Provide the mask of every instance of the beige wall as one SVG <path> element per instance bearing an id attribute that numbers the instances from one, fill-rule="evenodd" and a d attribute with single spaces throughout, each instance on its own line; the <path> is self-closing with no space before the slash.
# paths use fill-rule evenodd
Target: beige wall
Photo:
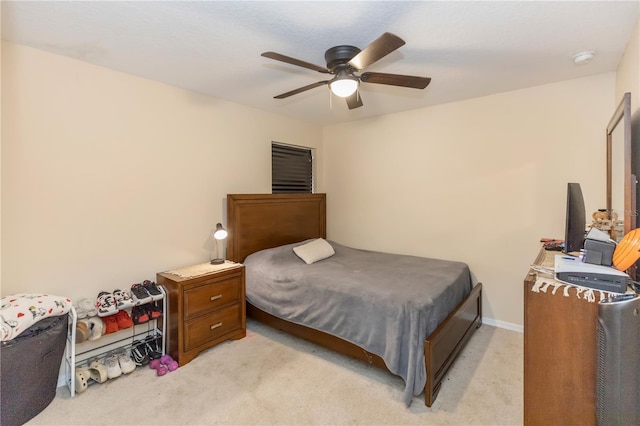
<path id="1" fill-rule="evenodd" d="M 2 42 L 2 294 L 48 291 L 82 298 L 154 277 L 156 272 L 209 259 L 207 239 L 216 222 L 223 221 L 225 193 L 270 192 L 270 140 L 318 147 L 318 191 L 328 192 L 329 237 L 351 246 L 467 261 L 477 279 L 485 284 L 485 316 L 503 324 L 522 324 L 522 280 L 543 236 L 561 237 L 564 229 L 564 202 L 566 181 L 579 181 L 583 186 L 588 212 L 604 204 L 603 132 L 614 106 L 615 73 L 611 73 L 320 129 L 314 126 L 14 44 Z"/>
<path id="2" fill-rule="evenodd" d="M 619 102 L 626 91 L 631 93 L 631 110 L 634 115 L 640 114 L 640 22 L 640 18 L 636 24 L 632 37 L 628 42 L 622 59 L 618 67 L 616 74 L 616 100 Z M 640 121 L 640 117 L 636 118 Z"/>
<path id="3" fill-rule="evenodd" d="M 224 199 L 227 193 L 258 193 L 271 191 L 271 140 L 319 148 L 322 130 L 318 127 L 22 46 L 2 42 L 2 294 L 25 292 L 45 292 L 76 297 L 94 297 L 98 291 L 129 287 L 133 283 L 155 278 L 156 272 L 208 260 L 210 254 L 207 242 L 210 232 L 225 216 Z"/>
<path id="4" fill-rule="evenodd" d="M 563 238 L 567 182 L 581 182 L 588 214 L 605 204 L 604 130 L 614 107 L 615 73 L 599 75 L 366 120 L 324 128 L 325 187 L 328 194 L 328 237 L 353 247 L 464 261 L 468 263 L 476 279 L 484 283 L 484 315 L 501 325 L 518 327 L 523 321 L 523 279 L 538 250 L 540 237 Z"/>
<path id="5" fill-rule="evenodd" d="M 631 92 L 631 118 L 632 152 L 632 169 L 637 174 L 640 167 L 640 50 L 640 20 L 639 18 L 616 72 L 616 99 L 618 103 L 626 92 Z M 613 154 L 612 185 L 613 208 L 623 211 L 624 187 L 623 183 L 624 178 L 623 155 L 622 145 L 623 137 L 622 124 L 618 124 L 613 133 Z"/>

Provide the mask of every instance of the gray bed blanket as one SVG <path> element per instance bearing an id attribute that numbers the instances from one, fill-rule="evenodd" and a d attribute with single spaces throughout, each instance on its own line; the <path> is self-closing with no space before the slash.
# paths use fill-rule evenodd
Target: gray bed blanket
<path id="1" fill-rule="evenodd" d="M 422 392 L 426 382 L 426 370 L 424 362 L 424 340 L 470 292 L 472 286 L 468 267 L 465 263 L 402 255 L 397 255 L 350 248 L 330 241 L 336 255 L 309 265 L 295 255 L 292 248 L 305 242 L 260 251 L 247 257 L 244 263 L 246 270 L 246 297 L 251 304 L 264 311 L 285 320 L 323 331 L 353 343 L 382 358 L 391 372 L 405 380 L 404 402 L 409 405 L 413 396 Z"/>

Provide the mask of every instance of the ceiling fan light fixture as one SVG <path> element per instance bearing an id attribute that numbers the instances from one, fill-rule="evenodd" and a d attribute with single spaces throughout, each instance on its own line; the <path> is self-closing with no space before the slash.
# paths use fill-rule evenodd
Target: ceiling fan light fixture
<path id="1" fill-rule="evenodd" d="M 350 96 L 355 93 L 358 88 L 358 79 L 346 73 L 341 73 L 328 84 L 332 92 L 337 96 L 345 98 Z"/>

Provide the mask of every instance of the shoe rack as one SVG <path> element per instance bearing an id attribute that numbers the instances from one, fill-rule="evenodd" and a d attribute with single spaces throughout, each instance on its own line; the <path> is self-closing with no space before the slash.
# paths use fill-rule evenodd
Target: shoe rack
<path id="1" fill-rule="evenodd" d="M 129 350 L 133 345 L 134 341 L 139 341 L 149 337 L 156 337 L 160 339 L 162 354 L 166 354 L 164 331 L 166 327 L 168 303 L 165 290 L 162 286 L 158 286 L 162 294 L 162 299 L 157 301 L 162 307 L 162 317 L 155 319 L 150 319 L 148 322 L 107 334 L 95 340 L 89 340 L 76 344 L 76 327 L 78 319 L 75 309 L 72 305 L 69 315 L 67 338 L 65 353 L 64 371 L 66 383 L 72 397 L 76 395 L 75 382 L 75 371 L 77 366 L 88 364 L 89 360 L 98 359 L 104 360 L 108 354 L 120 350 Z"/>

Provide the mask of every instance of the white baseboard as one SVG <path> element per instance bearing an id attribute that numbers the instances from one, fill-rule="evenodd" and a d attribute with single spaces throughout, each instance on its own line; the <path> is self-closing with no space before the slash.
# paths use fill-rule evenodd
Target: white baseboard
<path id="1" fill-rule="evenodd" d="M 66 385 L 66 380 L 65 375 L 66 374 L 62 373 L 58 375 L 57 387 L 65 387 Z"/>
<path id="2" fill-rule="evenodd" d="M 484 318 L 483 316 L 482 320 L 483 324 L 485 324 L 521 333 L 523 333 L 523 326 L 521 325 L 506 322 L 489 318 Z"/>

